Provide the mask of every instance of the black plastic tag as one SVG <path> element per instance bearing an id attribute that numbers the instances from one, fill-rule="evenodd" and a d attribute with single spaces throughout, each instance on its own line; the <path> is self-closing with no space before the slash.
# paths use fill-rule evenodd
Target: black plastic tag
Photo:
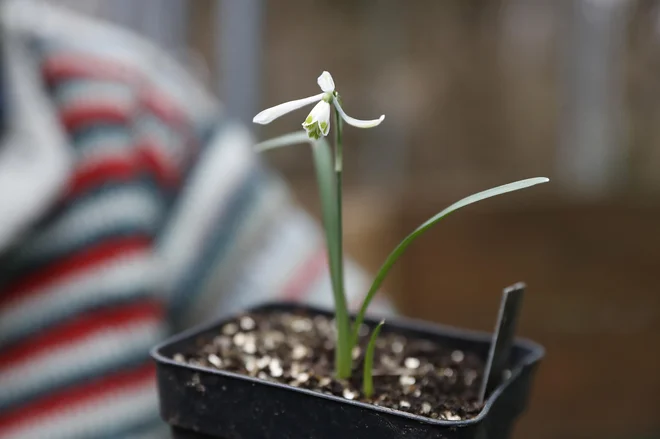
<path id="1" fill-rule="evenodd" d="M 504 289 L 497 322 L 490 349 L 484 373 L 484 380 L 480 392 L 480 402 L 484 401 L 487 395 L 491 393 L 502 381 L 506 366 L 510 356 L 515 336 L 516 327 L 526 285 L 521 282 Z"/>

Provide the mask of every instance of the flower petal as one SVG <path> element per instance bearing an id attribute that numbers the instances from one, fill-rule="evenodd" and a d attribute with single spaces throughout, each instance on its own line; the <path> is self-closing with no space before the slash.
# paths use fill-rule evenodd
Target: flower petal
<path id="1" fill-rule="evenodd" d="M 302 124 L 307 133 L 310 138 L 317 139 L 323 136 L 328 136 L 330 125 L 331 108 L 329 103 L 321 99 L 311 111 L 308 116 Z"/>
<path id="2" fill-rule="evenodd" d="M 318 84 L 323 91 L 323 92 L 330 93 L 335 90 L 335 84 L 333 79 L 330 73 L 325 71 L 318 77 L 317 82 Z"/>
<path id="3" fill-rule="evenodd" d="M 384 120 L 385 116 L 381 115 L 378 119 L 370 120 L 359 120 L 347 115 L 342 108 L 339 103 L 337 99 L 333 99 L 334 104 L 341 116 L 344 121 L 350 125 L 360 128 L 371 128 L 377 126 Z"/>
<path id="4" fill-rule="evenodd" d="M 287 102 L 275 106 L 262 111 L 253 118 L 253 122 L 259 124 L 267 124 L 271 122 L 275 119 L 295 110 L 318 101 L 322 99 L 325 93 L 321 93 L 316 95 L 305 98 Z"/>

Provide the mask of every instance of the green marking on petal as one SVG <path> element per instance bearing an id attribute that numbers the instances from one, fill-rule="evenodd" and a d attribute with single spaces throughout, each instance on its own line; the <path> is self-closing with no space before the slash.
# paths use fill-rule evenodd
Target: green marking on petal
<path id="1" fill-rule="evenodd" d="M 326 130 L 328 125 L 327 122 L 323 121 L 325 122 L 321 122 L 320 125 L 321 130 L 324 131 Z"/>
<path id="2" fill-rule="evenodd" d="M 304 123 L 302 124 L 307 133 L 310 138 L 317 140 L 321 137 L 322 133 L 322 132 L 317 121 L 312 122 L 314 123 Z"/>
<path id="3" fill-rule="evenodd" d="M 305 124 L 311 124 L 313 119 L 311 113 L 305 120 Z"/>

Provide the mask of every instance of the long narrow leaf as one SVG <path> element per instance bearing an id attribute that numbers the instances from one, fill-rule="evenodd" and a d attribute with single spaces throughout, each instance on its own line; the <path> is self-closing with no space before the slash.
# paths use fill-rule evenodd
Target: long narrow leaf
<path id="1" fill-rule="evenodd" d="M 337 247 L 337 274 L 335 283 L 338 289 L 335 295 L 335 308 L 341 311 L 346 317 L 345 325 L 346 337 L 338 337 L 339 344 L 336 349 L 342 352 L 341 358 L 337 358 L 337 377 L 346 379 L 351 377 L 352 369 L 352 347 L 350 344 L 350 318 L 346 301 L 344 275 L 343 225 L 343 175 L 342 168 L 343 144 L 342 146 L 343 121 L 339 115 L 335 110 L 335 123 L 334 162 L 336 197 L 337 221 L 338 226 L 336 235 Z M 344 323 L 338 323 L 338 325 L 344 325 Z"/>
<path id="2" fill-rule="evenodd" d="M 254 147 L 255 151 L 262 152 L 273 149 L 282 147 L 289 146 L 306 143 L 310 143 L 310 139 L 304 130 L 299 132 L 295 132 L 276 137 L 256 144 Z"/>
<path id="3" fill-rule="evenodd" d="M 384 319 L 375 327 L 370 338 L 365 354 L 363 374 L 363 392 L 366 397 L 369 398 L 373 395 L 373 379 L 372 375 L 373 367 L 373 363 L 376 341 L 379 335 L 381 329 L 385 322 Z"/>
<path id="4" fill-rule="evenodd" d="M 550 181 L 543 176 L 519 181 L 497 187 L 471 195 L 451 205 L 434 216 L 422 224 L 404 239 L 390 254 L 379 270 L 372 285 L 365 298 L 353 325 L 351 340 L 351 347 L 357 343 L 359 328 L 363 321 L 369 305 L 374 296 L 382 284 L 390 269 L 413 241 L 445 217 L 450 214 L 459 209 L 482 200 L 510 192 L 526 188 Z"/>
<path id="5" fill-rule="evenodd" d="M 350 376 L 351 370 L 350 323 L 341 281 L 341 249 L 340 242 L 341 227 L 339 213 L 338 197 L 332 152 L 326 139 L 322 138 L 312 143 L 312 150 L 319 190 L 329 263 L 335 307 L 337 330 L 337 343 L 335 356 L 336 360 L 335 370 L 340 378 L 346 378 Z"/>

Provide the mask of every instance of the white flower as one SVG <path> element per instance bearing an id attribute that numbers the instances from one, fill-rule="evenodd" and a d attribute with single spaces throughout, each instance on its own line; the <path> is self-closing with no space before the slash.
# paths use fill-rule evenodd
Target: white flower
<path id="1" fill-rule="evenodd" d="M 335 90 L 335 84 L 333 79 L 330 73 L 325 71 L 317 78 L 317 82 L 322 91 L 328 93 L 333 93 Z"/>
<path id="2" fill-rule="evenodd" d="M 317 104 L 309 114 L 302 125 L 307 132 L 310 138 L 317 139 L 322 135 L 327 136 L 329 132 L 331 111 L 330 104 L 333 104 L 344 121 L 350 125 L 360 128 L 369 128 L 377 126 L 383 121 L 385 116 L 381 114 L 380 118 L 372 120 L 358 120 L 347 115 L 342 108 L 339 102 L 333 79 L 329 72 L 325 71 L 317 78 L 317 83 L 323 92 L 319 94 L 305 98 L 287 102 L 267 109 L 256 115 L 253 119 L 253 123 L 263 124 L 267 124 L 279 117 L 310 104 L 317 102 Z"/>
<path id="3" fill-rule="evenodd" d="M 312 110 L 302 125 L 310 138 L 319 139 L 321 135 L 326 136 L 328 135 L 330 124 L 330 104 L 324 100 L 320 100 Z"/>

